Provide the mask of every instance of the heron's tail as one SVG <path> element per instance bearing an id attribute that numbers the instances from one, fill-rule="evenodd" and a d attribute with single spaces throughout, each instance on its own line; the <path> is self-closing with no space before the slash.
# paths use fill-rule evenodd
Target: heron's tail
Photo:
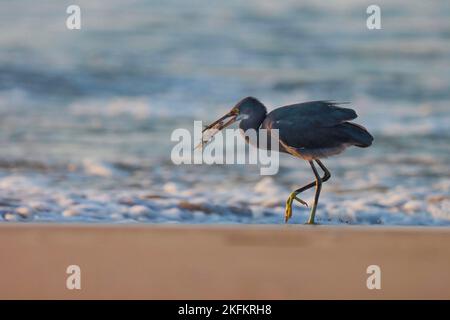
<path id="1" fill-rule="evenodd" d="M 345 122 L 342 124 L 345 128 L 345 130 L 348 135 L 351 139 L 353 144 L 356 146 L 364 148 L 371 146 L 374 139 L 372 135 L 367 131 L 367 129 L 362 126 L 361 125 L 350 122 Z"/>

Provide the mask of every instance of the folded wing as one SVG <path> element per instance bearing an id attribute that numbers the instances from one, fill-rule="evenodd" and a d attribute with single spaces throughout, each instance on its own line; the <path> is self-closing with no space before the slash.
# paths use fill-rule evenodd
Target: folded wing
<path id="1" fill-rule="evenodd" d="M 322 157 L 339 153 L 348 146 L 353 145 L 360 147 L 367 147 L 372 144 L 373 138 L 365 128 L 357 124 L 348 122 L 358 117 L 356 113 L 353 109 L 340 107 L 340 103 L 329 101 L 313 101 L 280 107 L 268 114 L 261 128 L 272 129 L 278 129 L 281 145 L 284 149 L 293 148 L 303 153 L 312 153 L 317 152 Z M 290 153 L 292 151 L 284 150 Z"/>

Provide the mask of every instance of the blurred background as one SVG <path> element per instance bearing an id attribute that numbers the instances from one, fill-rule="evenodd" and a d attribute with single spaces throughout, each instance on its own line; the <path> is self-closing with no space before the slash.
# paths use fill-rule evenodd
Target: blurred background
<path id="1" fill-rule="evenodd" d="M 179 0 L 149 1 L 1 1 L 0 23 L 0 221 L 104 222 L 125 223 L 283 223 L 284 203 L 290 191 L 313 180 L 309 166 L 303 161 L 282 155 L 280 172 L 276 176 L 262 177 L 257 166 L 172 165 L 169 154 L 175 143 L 170 141 L 170 133 L 177 128 L 192 129 L 194 120 L 211 121 L 224 113 L 244 96 L 256 96 L 271 109 L 284 104 L 323 99 L 349 101 L 359 114 L 358 122 L 366 126 L 376 139 L 370 149 L 352 148 L 340 156 L 323 161 L 334 175 L 324 187 L 316 221 L 325 224 L 379 224 L 450 225 L 450 3 L 446 0 L 426 1 L 376 1 L 381 8 L 381 30 L 368 30 L 366 9 L 373 2 L 361 1 L 266 0 L 190 1 Z M 81 30 L 67 30 L 66 7 L 75 3 L 81 7 Z M 303 223 L 308 215 L 306 208 L 295 207 L 293 223 Z M 303 197 L 310 201 L 312 192 Z"/>

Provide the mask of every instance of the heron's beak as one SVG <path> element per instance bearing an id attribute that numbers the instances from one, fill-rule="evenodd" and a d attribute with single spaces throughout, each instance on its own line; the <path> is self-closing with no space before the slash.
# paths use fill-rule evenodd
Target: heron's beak
<path id="1" fill-rule="evenodd" d="M 232 124 L 236 121 L 239 114 L 239 110 L 233 109 L 231 111 L 209 125 L 205 127 L 202 131 L 202 139 L 201 143 L 194 148 L 202 147 L 212 139 L 215 134 L 224 129 Z M 211 130 L 213 130 L 211 133 L 207 132 Z"/>
<path id="2" fill-rule="evenodd" d="M 236 119 L 238 115 L 238 111 L 233 109 L 228 113 L 222 117 L 204 128 L 202 132 L 203 133 L 211 129 L 214 129 L 219 131 L 227 127 L 236 121 Z"/>

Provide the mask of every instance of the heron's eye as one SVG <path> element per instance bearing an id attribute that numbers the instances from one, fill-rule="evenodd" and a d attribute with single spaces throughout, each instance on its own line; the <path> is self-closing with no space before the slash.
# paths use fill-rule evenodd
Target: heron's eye
<path id="1" fill-rule="evenodd" d="M 235 114 L 239 114 L 239 109 L 235 107 L 236 108 L 233 108 L 231 112 Z"/>

